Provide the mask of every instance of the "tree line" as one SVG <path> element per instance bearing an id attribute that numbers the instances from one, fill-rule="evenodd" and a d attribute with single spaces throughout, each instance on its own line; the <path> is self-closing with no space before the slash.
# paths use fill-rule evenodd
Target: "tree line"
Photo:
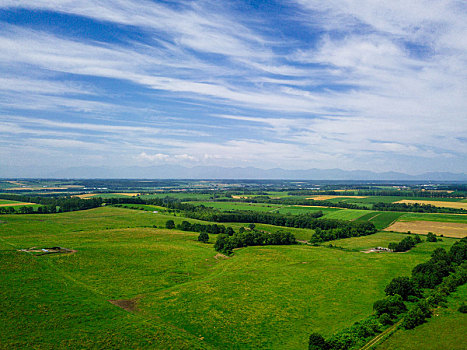
<path id="1" fill-rule="evenodd" d="M 406 329 L 411 329 L 425 322 L 427 318 L 431 317 L 432 310 L 441 303 L 446 301 L 446 297 L 459 286 L 467 283 L 467 238 L 463 238 L 452 246 L 448 252 L 442 248 L 435 249 L 428 261 L 415 266 L 410 277 L 403 276 L 394 278 L 385 288 L 386 297 L 375 302 L 373 306 L 374 313 L 363 321 L 357 322 L 352 326 L 337 333 L 326 339 L 320 333 L 314 332 L 309 336 L 309 350 L 345 350 L 363 346 L 369 338 L 379 333 L 386 327 L 396 322 L 402 315 L 404 316 L 401 326 Z"/>
<path id="2" fill-rule="evenodd" d="M 316 230 L 310 241 L 312 243 L 317 243 L 341 238 L 345 238 L 369 235 L 378 232 L 373 223 L 369 222 L 357 222 L 319 218 L 323 213 L 311 213 L 295 215 L 275 213 L 244 211 L 235 211 L 223 212 L 211 210 L 206 210 L 201 212 L 193 212 L 187 213 L 188 217 L 207 221 L 224 222 L 261 223 L 279 226 L 311 229 Z"/>
<path id="3" fill-rule="evenodd" d="M 250 246 L 279 245 L 289 245 L 297 243 L 295 237 L 292 233 L 280 231 L 278 232 L 268 232 L 251 229 L 249 230 L 245 230 L 241 232 L 235 233 L 231 236 L 226 235 L 224 234 L 219 236 L 216 241 L 214 246 L 215 250 L 228 255 L 232 254 L 233 249 Z"/>

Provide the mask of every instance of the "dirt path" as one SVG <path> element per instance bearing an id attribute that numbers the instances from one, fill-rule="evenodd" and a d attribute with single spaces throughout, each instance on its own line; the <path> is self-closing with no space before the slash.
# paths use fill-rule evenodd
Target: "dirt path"
<path id="1" fill-rule="evenodd" d="M 387 329 L 383 332 L 375 337 L 362 347 L 360 350 L 366 350 L 370 349 L 375 345 L 383 338 L 387 335 L 396 330 L 398 326 L 402 323 L 403 319 L 402 319 L 396 323 L 392 326 Z"/>

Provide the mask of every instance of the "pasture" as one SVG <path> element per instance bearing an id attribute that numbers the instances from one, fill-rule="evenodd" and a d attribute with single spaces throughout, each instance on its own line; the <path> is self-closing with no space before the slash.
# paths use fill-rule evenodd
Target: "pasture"
<path id="1" fill-rule="evenodd" d="M 49 348 L 53 347 L 86 348 L 90 347 L 183 349 L 212 348 L 232 349 L 247 348 L 304 349 L 311 329 L 327 336 L 367 316 L 372 312 L 372 303 L 384 295 L 384 287 L 394 277 L 408 274 L 415 265 L 426 260 L 434 249 L 441 246 L 448 247 L 454 240 L 446 239 L 438 244 L 422 244 L 405 254 L 366 254 L 305 245 L 250 247 L 237 249 L 232 257 L 225 258 L 215 253 L 212 244 L 197 243 L 197 234 L 161 228 L 169 217 L 178 223 L 186 218 L 121 208 L 103 207 L 85 211 L 43 215 L 3 215 L 0 224 L 0 311 L 1 333 L 0 348 Z M 77 250 L 75 254 L 57 254 L 34 256 L 17 249 L 33 247 L 60 246 Z M 137 305 L 134 311 L 125 311 L 108 300 L 127 300 Z M 402 238 L 399 234 L 379 233 L 381 240 L 384 235 Z M 368 245 L 360 241 L 353 246 Z"/>

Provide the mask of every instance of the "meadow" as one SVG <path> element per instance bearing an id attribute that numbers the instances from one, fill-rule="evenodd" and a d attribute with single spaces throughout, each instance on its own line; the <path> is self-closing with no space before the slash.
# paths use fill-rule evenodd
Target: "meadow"
<path id="1" fill-rule="evenodd" d="M 80 348 L 136 348 L 187 349 L 208 348 L 229 349 L 250 348 L 305 349 L 309 333 L 314 330 L 327 336 L 371 314 L 373 302 L 384 295 L 384 288 L 393 277 L 409 274 L 414 266 L 428 259 L 431 252 L 438 247 L 448 247 L 456 240 L 446 239 L 437 243 L 423 243 L 405 254 L 364 254 L 357 250 L 403 239 L 401 234 L 381 232 L 370 236 L 331 242 L 354 251 L 304 245 L 249 247 L 236 250 L 230 258 L 217 254 L 212 245 L 216 238 L 213 234 L 208 245 L 198 242 L 196 233 L 165 229 L 165 222 L 172 218 L 176 224 L 187 219 L 178 216 L 114 207 L 104 207 L 90 210 L 56 214 L 2 215 L 0 221 L 0 322 L 5 326 L 1 331 L 0 348 L 28 348 L 45 349 L 57 347 Z M 63 246 L 77 251 L 72 254 L 56 254 L 35 256 L 17 249 L 33 247 Z M 128 311 L 111 304 L 109 300 L 130 300 L 135 306 L 134 310 Z M 264 230 L 283 229 L 307 235 L 312 231 L 257 225 Z M 231 225 L 237 228 L 243 224 Z"/>

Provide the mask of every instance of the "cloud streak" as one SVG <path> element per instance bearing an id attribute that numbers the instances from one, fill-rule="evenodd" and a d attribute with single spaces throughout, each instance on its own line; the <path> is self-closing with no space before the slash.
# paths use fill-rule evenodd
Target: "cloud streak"
<path id="1" fill-rule="evenodd" d="M 148 1 L 44 1 L 22 1 L 0 0 L 0 9 L 14 13 L 15 9 L 34 11 L 45 19 L 52 12 L 78 21 L 84 18 L 97 25 L 105 24 L 121 35 L 120 40 L 92 39 L 59 23 L 60 31 L 42 25 L 1 23 L 0 32 L 0 107 L 4 112 L 2 135 L 11 142 L 18 135 L 26 135 L 24 144 L 17 138 L 14 145 L 26 147 L 28 140 L 60 150 L 60 132 L 72 139 L 61 144 L 70 152 L 92 152 L 88 135 L 95 135 L 114 163 L 118 153 L 127 157 L 120 163 L 157 162 L 227 165 L 252 164 L 264 167 L 319 168 L 342 166 L 347 169 L 394 170 L 420 171 L 441 170 L 466 171 L 467 155 L 465 144 L 467 100 L 467 44 L 466 5 L 456 0 L 440 2 L 425 0 L 381 2 L 336 0 L 297 0 L 283 6 L 284 15 L 239 10 L 247 3 L 229 5 L 208 1 L 195 1 L 179 4 Z"/>

